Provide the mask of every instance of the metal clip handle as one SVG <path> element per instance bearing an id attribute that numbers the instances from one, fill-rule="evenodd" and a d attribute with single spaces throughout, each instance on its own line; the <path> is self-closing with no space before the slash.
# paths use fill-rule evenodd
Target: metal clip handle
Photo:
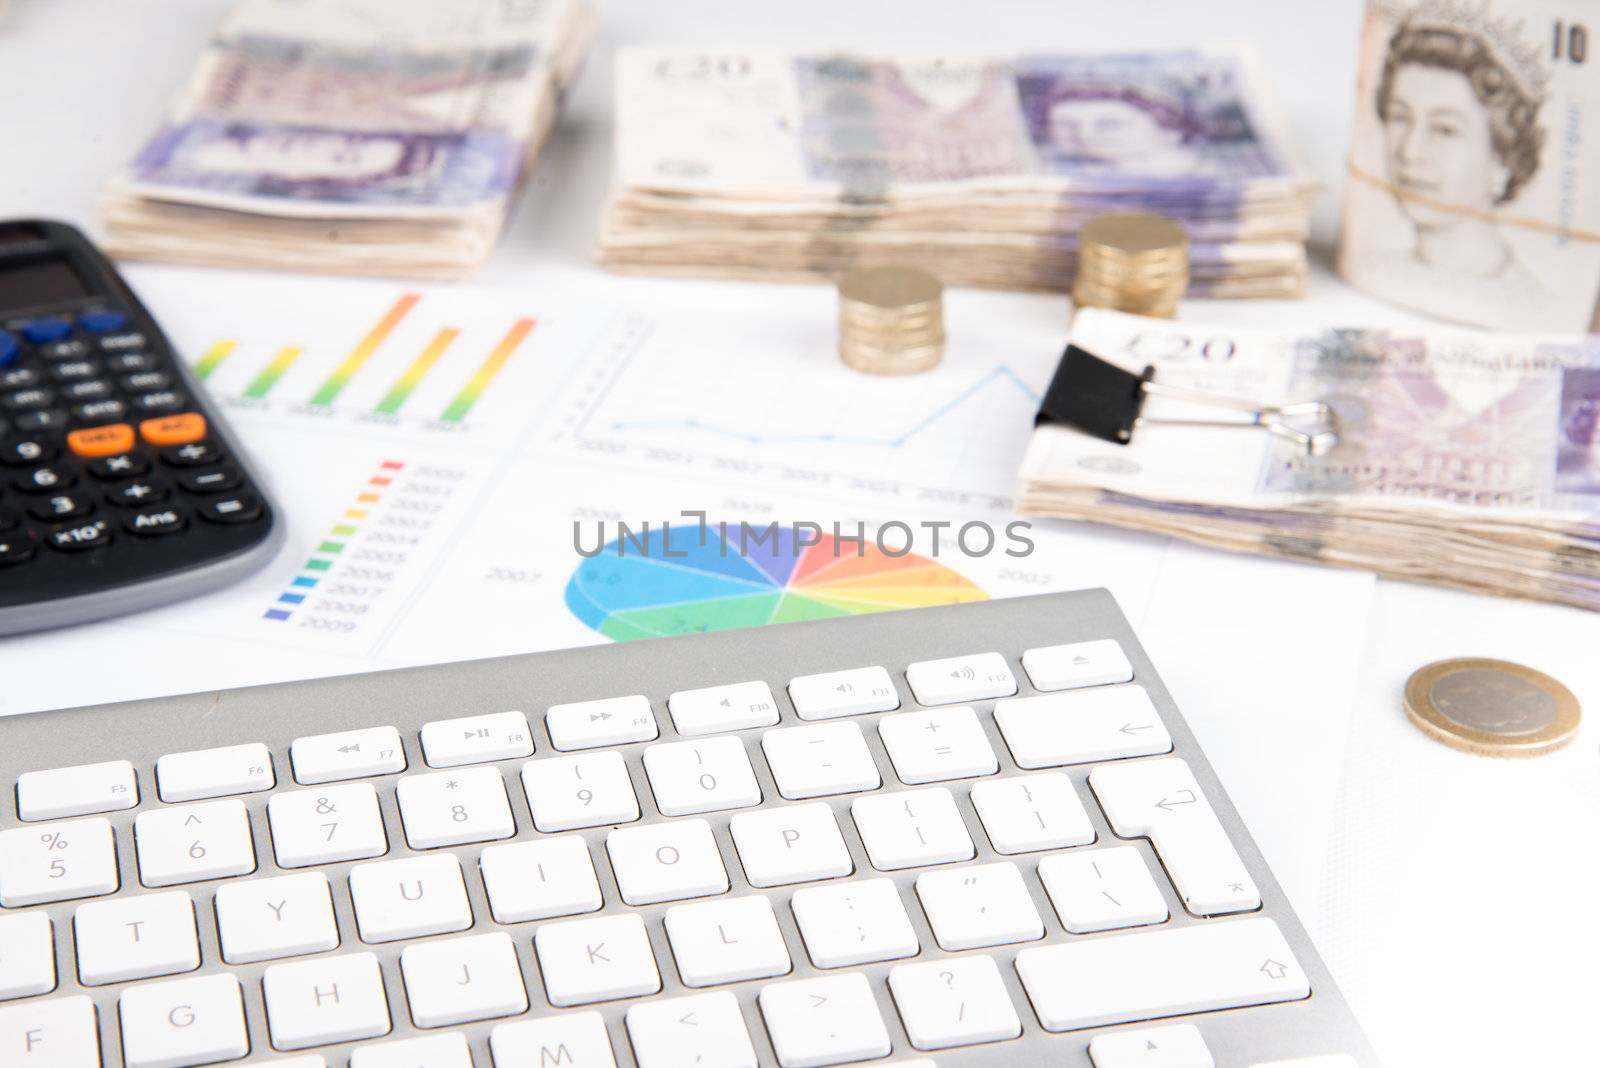
<path id="1" fill-rule="evenodd" d="M 1309 456 L 1318 457 L 1331 452 L 1339 442 L 1337 415 L 1329 405 L 1320 401 L 1301 402 L 1261 407 L 1252 401 L 1146 380 L 1143 385 L 1145 395 L 1152 397 L 1164 397 L 1201 406 L 1230 409 L 1245 413 L 1242 419 L 1189 418 L 1140 415 L 1135 421 L 1134 426 L 1156 425 L 1225 428 L 1259 428 L 1291 443 Z"/>

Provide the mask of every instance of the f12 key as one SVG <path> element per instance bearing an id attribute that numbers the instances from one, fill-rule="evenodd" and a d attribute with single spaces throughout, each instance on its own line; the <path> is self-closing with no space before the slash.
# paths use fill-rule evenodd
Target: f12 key
<path id="1" fill-rule="evenodd" d="M 240 445 L 153 318 L 107 259 L 78 230 L 58 222 L 0 222 L 0 636 L 78 623 L 149 608 L 208 591 L 247 575 L 272 558 L 283 539 L 283 524 Z"/>

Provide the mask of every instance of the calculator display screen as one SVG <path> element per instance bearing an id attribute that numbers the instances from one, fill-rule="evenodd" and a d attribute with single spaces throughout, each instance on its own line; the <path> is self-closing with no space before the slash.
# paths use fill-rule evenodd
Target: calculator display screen
<path id="1" fill-rule="evenodd" d="M 47 304 L 88 295 L 89 291 L 83 279 L 67 260 L 60 258 L 47 258 L 0 267 L 0 310 Z"/>

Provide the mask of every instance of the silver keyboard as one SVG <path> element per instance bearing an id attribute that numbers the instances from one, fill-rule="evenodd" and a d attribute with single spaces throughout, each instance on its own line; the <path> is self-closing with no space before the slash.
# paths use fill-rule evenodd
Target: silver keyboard
<path id="1" fill-rule="evenodd" d="M 45 713 L 4 721 L 0 769 L 16 793 L 0 834 L 0 1064 L 8 1068 L 168 1068 L 237 1062 L 295 1068 L 794 1068 L 859 1063 L 959 1066 L 1367 1066 L 1377 1061 L 1146 656 L 1107 592 L 1087 591 L 710 634 Z"/>

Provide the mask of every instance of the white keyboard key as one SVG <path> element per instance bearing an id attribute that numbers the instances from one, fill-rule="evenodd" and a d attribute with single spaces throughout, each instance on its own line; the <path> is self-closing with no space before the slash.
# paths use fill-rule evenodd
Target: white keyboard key
<path id="1" fill-rule="evenodd" d="M 434 769 L 531 756 L 534 750 L 533 736 L 525 715 L 518 710 L 427 722 L 421 729 L 420 738 L 425 762 Z"/>
<path id="2" fill-rule="evenodd" d="M 351 1053 L 350 1068 L 473 1068 L 471 1053 L 465 1036 L 458 1031 L 386 1043 L 357 1047 Z M 278 1068 L 273 1064 L 267 1068 Z"/>
<path id="3" fill-rule="evenodd" d="M 497 1025 L 490 1034 L 490 1047 L 496 1068 L 617 1068 L 603 1018 L 598 1012 L 585 1011 Z"/>
<path id="4" fill-rule="evenodd" d="M 1024 768 L 1044 768 L 1171 752 L 1172 740 L 1142 685 L 1130 685 L 1067 692 L 1000 701 L 995 705 L 995 719 L 1016 762 Z"/>
<path id="5" fill-rule="evenodd" d="M 1087 852 L 1045 857 L 1039 863 L 1039 876 L 1065 929 L 1079 934 L 1165 922 L 1170 917 L 1167 905 L 1139 850 L 1131 846 L 1120 846 Z"/>
<path id="6" fill-rule="evenodd" d="M 883 717 L 879 722 L 879 732 L 901 781 L 912 785 L 992 774 L 998 770 L 997 759 L 974 710 L 967 706 L 905 712 Z"/>
<path id="7" fill-rule="evenodd" d="M 668 697 L 668 707 L 675 729 L 681 736 L 688 737 L 776 724 L 779 720 L 779 710 L 766 682 L 752 681 L 676 692 Z"/>
<path id="8" fill-rule="evenodd" d="M 17 780 L 17 800 L 19 817 L 25 821 L 47 820 L 129 809 L 138 805 L 138 792 L 134 768 L 128 760 L 119 760 L 94 764 L 23 773 Z"/>
<path id="9" fill-rule="evenodd" d="M 272 1045 L 280 1050 L 296 1050 L 327 1044 L 377 1037 L 389 1033 L 391 1024 L 383 982 L 376 955 L 367 952 L 269 966 L 262 975 L 262 987 Z"/>
<path id="10" fill-rule="evenodd" d="M 641 905 L 723 893 L 729 888 L 728 877 L 709 824 L 703 818 L 612 830 L 607 837 L 607 848 L 623 900 L 630 905 Z"/>
<path id="11" fill-rule="evenodd" d="M 114 840 L 110 823 L 101 817 L 43 826 L 23 827 L 0 831 L 0 906 L 11 908 L 107 894 L 118 890 L 119 880 Z"/>
<path id="12" fill-rule="evenodd" d="M 881 665 L 798 677 L 789 682 L 788 693 L 798 715 L 802 720 L 820 720 L 894 710 L 900 706 L 899 695 L 889 674 Z"/>
<path id="13" fill-rule="evenodd" d="M 936 1050 L 1019 1037 L 1021 1023 L 994 959 L 980 955 L 896 966 L 889 971 L 888 984 L 912 1045 L 919 1050 Z"/>
<path id="14" fill-rule="evenodd" d="M 1173 758 L 1095 768 L 1088 780 L 1113 830 L 1122 837 L 1149 837 L 1163 865 L 1189 912 L 1203 916 L 1253 910 L 1261 905 L 1260 895 L 1243 863 L 1185 761 Z"/>
<path id="15" fill-rule="evenodd" d="M 576 834 L 552 838 L 492 846 L 481 851 L 480 864 L 494 920 L 503 924 L 530 921 L 597 911 L 604 903 L 586 841 Z"/>
<path id="16" fill-rule="evenodd" d="M 1089 1051 L 1094 1068 L 1214 1068 L 1215 1063 L 1198 1029 L 1191 1024 L 1169 1026 L 1100 1034 L 1091 1039 Z"/>
<path id="17" fill-rule="evenodd" d="M 1094 843 L 1096 834 L 1083 805 L 1067 776 L 1059 771 L 991 780 L 973 784 L 971 799 L 994 849 L 1001 854 L 1016 854 Z"/>
<path id="18" fill-rule="evenodd" d="M 876 789 L 882 784 L 877 765 L 869 750 L 859 724 L 847 721 L 774 729 L 763 734 L 762 747 L 780 794 L 786 798 L 803 799 Z"/>
<path id="19" fill-rule="evenodd" d="M 758 895 L 718 901 L 676 906 L 666 911 L 664 924 L 678 968 L 685 986 L 698 987 L 788 974 L 791 961 L 769 897 Z"/>
<path id="20" fill-rule="evenodd" d="M 56 988 L 52 921 L 44 912 L 35 911 L 0 917 L 0 981 L 0 1001 L 46 993 Z"/>
<path id="21" fill-rule="evenodd" d="M 853 872 L 854 864 L 829 804 L 817 802 L 735 814 L 730 821 L 730 829 L 747 881 L 758 887 L 771 887 L 847 875 Z"/>
<path id="22" fill-rule="evenodd" d="M 367 783 L 329 786 L 321 789 L 274 794 L 268 802 L 268 816 L 276 859 L 280 867 L 291 868 L 380 856 L 387 852 L 388 845 L 374 787 Z"/>
<path id="23" fill-rule="evenodd" d="M 464 930 L 472 925 L 472 915 L 459 862 L 453 854 L 439 854 L 357 865 L 350 870 L 350 890 L 362 942 L 378 943 Z"/>
<path id="24" fill-rule="evenodd" d="M 1118 642 L 1112 638 L 1029 649 L 1022 655 L 1022 665 L 1034 687 L 1042 692 L 1129 682 L 1133 677 L 1132 667 Z"/>
<path id="25" fill-rule="evenodd" d="M 755 806 L 761 802 L 761 794 L 743 741 L 735 736 L 655 745 L 645 750 L 643 761 L 658 808 L 664 815 L 677 816 Z"/>
<path id="26" fill-rule="evenodd" d="M 851 811 L 873 866 L 884 871 L 970 859 L 975 855 L 974 846 L 949 789 L 937 787 L 859 797 L 852 804 Z"/>
<path id="27" fill-rule="evenodd" d="M 1039 939 L 1044 935 L 1043 925 L 1016 863 L 1000 862 L 919 874 L 915 888 L 939 945 L 946 950 L 974 949 Z"/>
<path id="28" fill-rule="evenodd" d="M 1147 931 L 1023 949 L 1014 963 L 1043 1027 L 1052 1032 L 1301 999 L 1310 995 L 1309 982 L 1274 921 L 1267 918 L 1250 918 L 1229 922 Z"/>
<path id="29" fill-rule="evenodd" d="M 534 944 L 549 1001 L 555 1006 L 566 1007 L 655 993 L 662 987 L 642 918 L 637 912 L 544 924 L 535 929 Z"/>
<path id="30" fill-rule="evenodd" d="M 757 1068 L 757 1058 L 736 997 L 732 993 L 724 991 L 676 998 L 631 1006 L 626 1013 L 626 1025 L 639 1068 L 684 1068 L 691 1065 L 706 1068 Z"/>
<path id="31" fill-rule="evenodd" d="M 655 739 L 659 736 L 659 729 L 648 699 L 640 694 L 629 696 L 555 705 L 546 711 L 546 726 L 556 750 L 570 751 L 605 747 Z"/>
<path id="32" fill-rule="evenodd" d="M 760 1007 L 781 1068 L 814 1068 L 886 1056 L 892 1047 L 872 990 L 865 976 L 857 973 L 846 974 L 778 983 L 764 987 L 759 996 Z"/>
<path id="33" fill-rule="evenodd" d="M 89 997 L 81 995 L 0 1008 L 0 1063 L 10 1068 L 101 1068 L 97 1019 L 93 1001 Z"/>
<path id="34" fill-rule="evenodd" d="M 83 904 L 76 910 L 73 923 L 79 979 L 86 986 L 177 974 L 199 968 L 200 956 L 193 901 L 186 892 L 174 891 Z"/>
<path id="35" fill-rule="evenodd" d="M 141 882 L 150 888 L 246 874 L 256 869 L 255 848 L 245 804 L 235 798 L 143 811 L 135 818 L 134 833 Z"/>
<path id="36" fill-rule="evenodd" d="M 156 773 L 159 796 L 164 802 L 177 803 L 271 790 L 276 782 L 271 757 L 267 747 L 259 742 L 163 755 L 157 760 Z"/>
<path id="37" fill-rule="evenodd" d="M 301 784 L 310 785 L 398 772 L 406 769 L 406 759 L 398 731 L 391 725 L 297 738 L 292 742 L 290 754 L 295 780 Z"/>
<path id="38" fill-rule="evenodd" d="M 1012 695 L 1017 691 L 1016 681 L 1004 657 L 996 651 L 910 664 L 906 671 L 906 678 L 918 702 L 924 705 L 954 704 Z"/>
<path id="39" fill-rule="evenodd" d="M 522 769 L 522 781 L 536 829 L 548 833 L 636 821 L 641 815 L 624 758 L 616 751 L 529 761 Z"/>
<path id="40" fill-rule="evenodd" d="M 429 941 L 404 947 L 399 960 L 413 1022 L 420 1028 L 433 1028 L 520 1014 L 528 1008 L 526 993 L 511 937 L 501 931 L 476 936 Z"/>
<path id="41" fill-rule="evenodd" d="M 396 792 L 407 843 L 417 850 L 509 838 L 516 832 L 501 771 L 488 767 L 468 767 L 455 770 L 407 776 L 399 781 Z"/>
<path id="42" fill-rule="evenodd" d="M 221 974 L 136 986 L 123 991 L 119 1003 L 124 1063 L 127 1068 L 188 1068 L 241 1058 L 250 1051 L 239 979 L 231 974 Z"/>
<path id="43" fill-rule="evenodd" d="M 920 950 L 919 942 L 894 882 L 884 877 L 804 889 L 795 892 L 790 904 L 811 960 L 818 968 L 837 968 L 913 956 Z"/>
<path id="44" fill-rule="evenodd" d="M 223 959 L 231 964 L 242 964 L 331 950 L 339 946 L 339 936 L 333 911 L 328 878 L 320 872 L 308 872 L 262 879 L 227 883 L 216 888 L 215 907 Z"/>

